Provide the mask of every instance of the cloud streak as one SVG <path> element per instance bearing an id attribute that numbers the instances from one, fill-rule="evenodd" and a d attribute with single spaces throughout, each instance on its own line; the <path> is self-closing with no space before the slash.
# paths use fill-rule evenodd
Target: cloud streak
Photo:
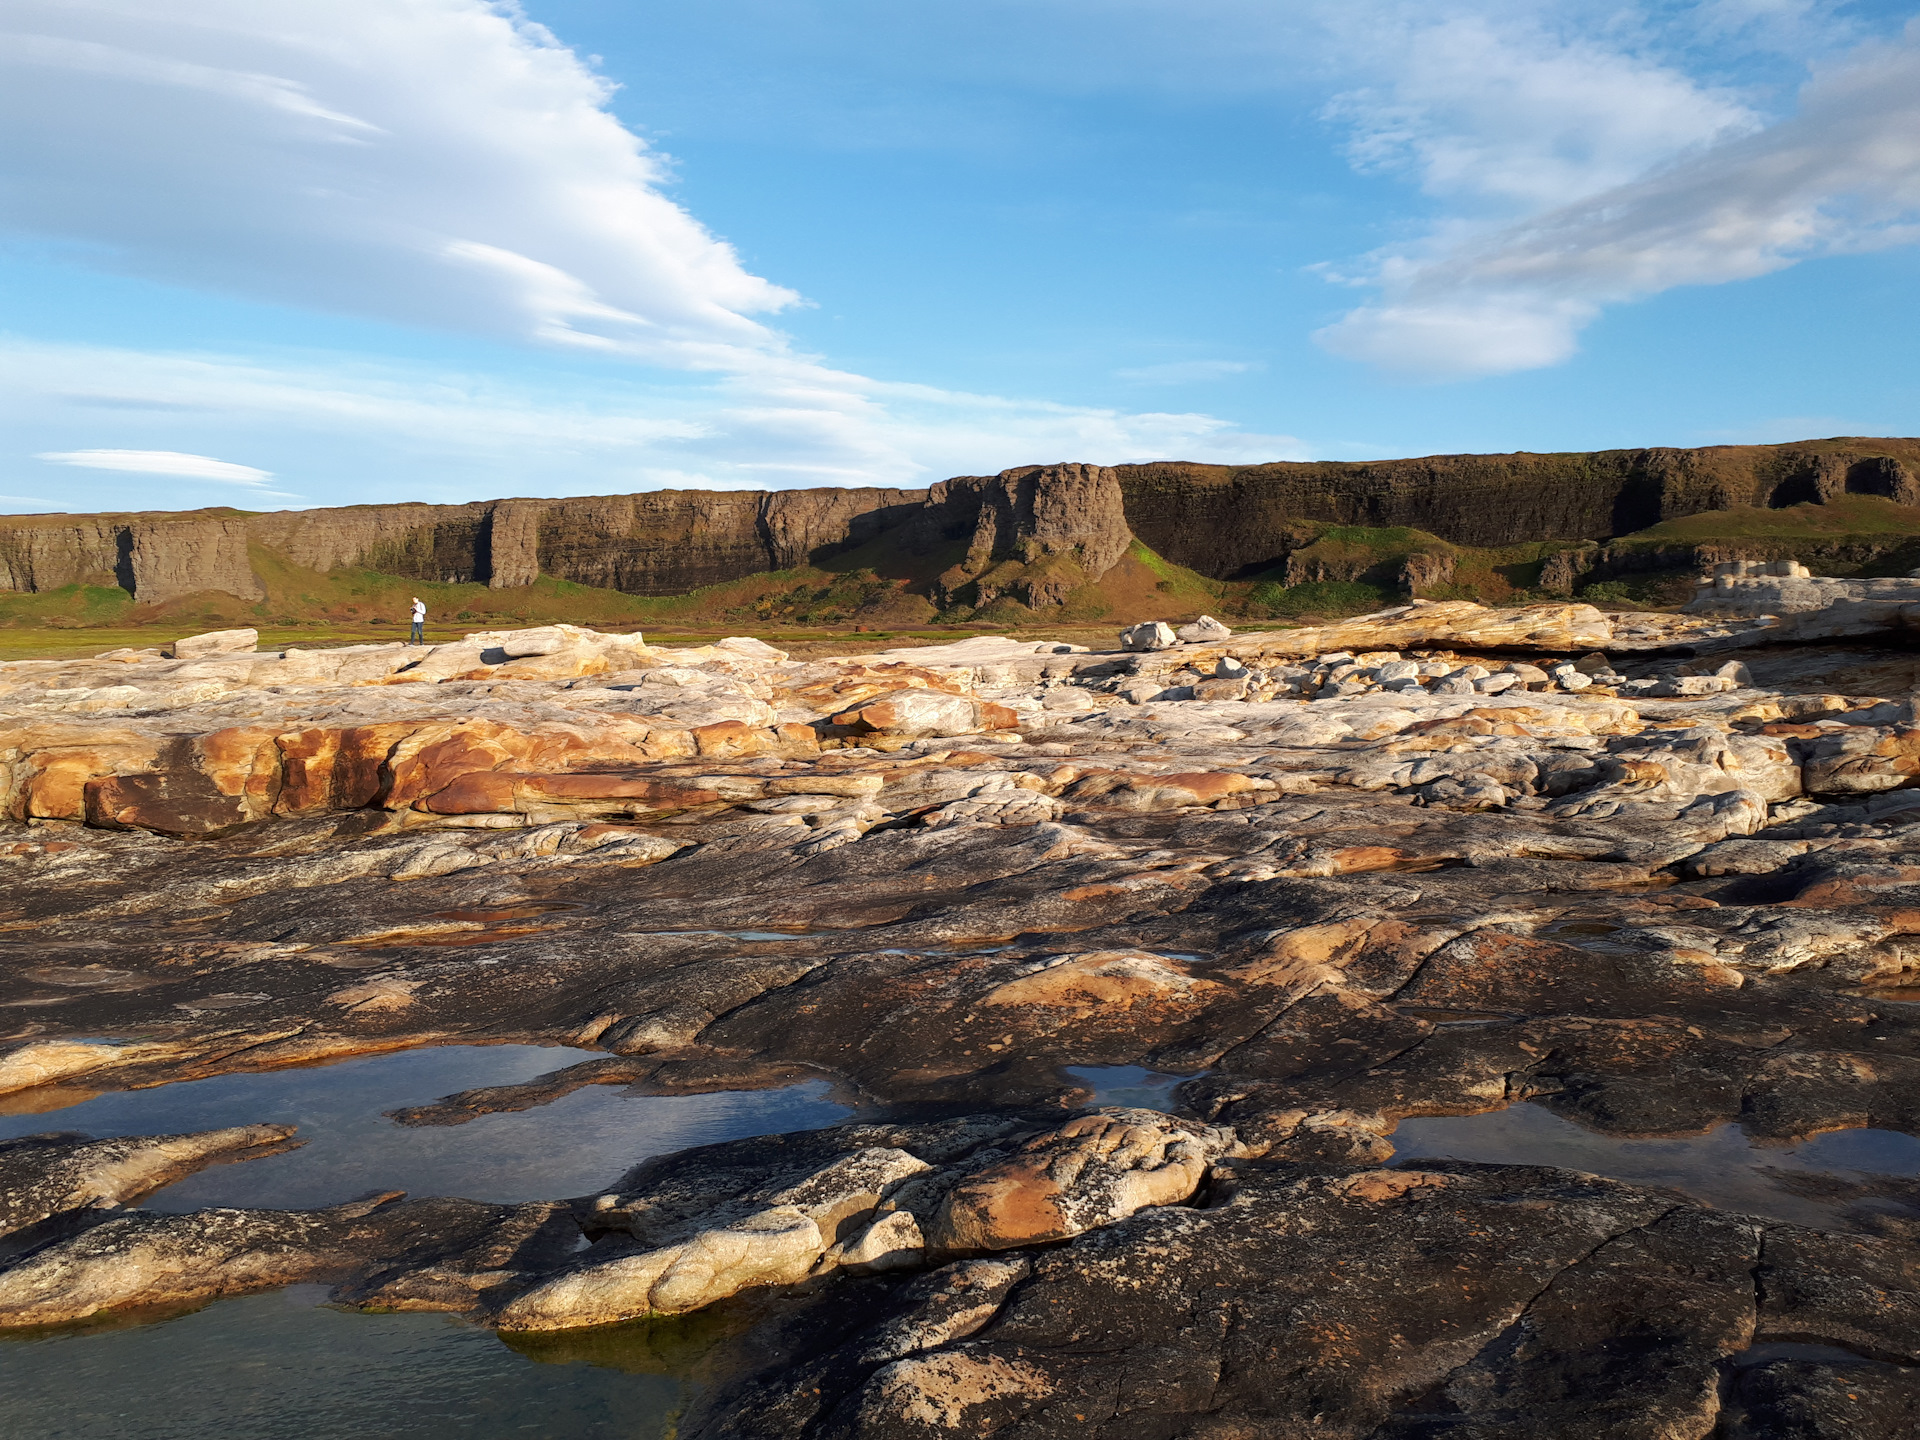
<path id="1" fill-rule="evenodd" d="M 77 431 L 106 438 L 165 436 L 190 460 L 189 444 L 247 454 L 284 479 L 338 503 L 511 494 L 593 494 L 664 488 L 784 488 L 830 485 L 921 486 L 953 474 L 1030 461 L 1084 460 L 1101 463 L 1176 457 L 1234 463 L 1307 457 L 1304 445 L 1292 436 L 1248 433 L 1213 415 L 1070 405 L 880 382 L 802 362 L 761 372 L 654 381 L 622 371 L 537 385 L 420 366 L 380 365 L 338 357 L 271 362 L 234 356 L 165 353 L 0 339 L 0 434 L 29 454 L 128 454 L 106 445 L 84 452 L 55 451 L 46 440 Z M 313 472 L 315 453 L 327 455 L 325 474 Z M 181 470 L 183 486 L 202 482 Z"/>
<path id="2" fill-rule="evenodd" d="M 9 147 L 4 169 L 7 219 L 17 230 L 87 244 L 106 263 L 146 276 L 282 302 L 505 338 L 611 350 L 673 366 L 720 368 L 784 350 L 784 339 L 751 317 L 793 304 L 795 294 L 747 271 L 735 253 L 666 195 L 667 164 L 605 109 L 611 86 L 515 7 L 476 0 L 129 0 L 15 0 L 0 57 L 0 124 L 36 143 Z"/>
<path id="3" fill-rule="evenodd" d="M 1871 43 L 1817 71 L 1800 92 L 1797 114 L 1762 129 L 1733 114 L 1637 177 L 1577 195 L 1514 224 L 1443 226 L 1424 246 L 1375 257 L 1380 298 L 1355 309 L 1314 337 L 1334 353 L 1418 378 L 1457 379 L 1556 365 L 1576 353 L 1580 331 L 1611 305 L 1636 301 L 1676 287 L 1748 280 L 1812 258 L 1909 243 L 1920 237 L 1920 21 L 1895 40 Z M 1577 191 L 1583 178 L 1577 166 L 1564 176 Z M 1715 120 L 1710 107 L 1697 113 L 1703 125 Z M 1688 126 L 1678 125 L 1668 138 L 1684 140 Z"/>
<path id="4" fill-rule="evenodd" d="M 248 486 L 260 486 L 272 477 L 272 472 L 211 457 L 180 452 L 120 449 L 93 449 L 69 452 L 41 452 L 34 458 L 73 467 L 215 481 Z"/>

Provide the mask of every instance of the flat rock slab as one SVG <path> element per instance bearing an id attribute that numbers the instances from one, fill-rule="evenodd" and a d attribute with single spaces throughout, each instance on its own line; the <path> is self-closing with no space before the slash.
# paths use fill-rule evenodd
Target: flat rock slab
<path id="1" fill-rule="evenodd" d="M 1610 1141 L 1746 1130 L 1750 1162 L 1834 1131 L 1920 1136 L 1920 751 L 1900 653 L 1755 654 L 1744 678 L 1605 659 L 1627 645 L 1708 644 L 1721 620 L 1444 603 L 1324 627 L 1104 655 L 999 639 L 811 662 L 740 640 L 678 651 L 556 626 L 442 646 L 0 666 L 0 1090 L 14 1109 L 49 1112 L 48 1135 L 0 1149 L 0 1209 L 19 1242 L 0 1259 L 0 1321 L 30 1326 L 317 1280 L 347 1304 L 450 1310 L 530 1334 L 720 1306 L 763 1317 L 723 1356 L 689 1433 L 789 1435 L 1897 1435 L 1911 1410 L 1920 1211 L 1908 1176 L 1781 1169 L 1832 1222 L 1822 1231 L 1535 1163 L 1394 1165 L 1402 1122 L 1534 1106 Z M 610 1175 L 600 1192 L 497 1207 L 452 1197 L 355 1199 L 319 1210 L 147 1214 L 139 1199 L 194 1167 L 298 1142 L 278 1127 L 106 1140 L 57 1131 L 57 1109 L 86 1094 L 452 1042 L 569 1045 L 602 1053 L 534 1079 L 417 1102 L 393 1118 L 415 1128 L 543 1108 L 589 1084 L 685 1095 L 826 1080 L 859 1122 L 664 1156 Z"/>

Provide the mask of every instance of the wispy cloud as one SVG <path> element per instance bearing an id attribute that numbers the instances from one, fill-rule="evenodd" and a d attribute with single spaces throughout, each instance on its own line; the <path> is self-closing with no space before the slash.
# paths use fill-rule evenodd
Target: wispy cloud
<path id="1" fill-rule="evenodd" d="M 251 0 L 93 0 L 14 0 L 0 57 L 0 125 L 35 138 L 5 160 L 10 220 L 27 231 L 91 244 L 112 265 L 148 276 L 310 306 L 517 339 L 619 350 L 664 364 L 724 369 L 736 352 L 782 352 L 784 340 L 750 316 L 791 305 L 795 294 L 745 270 L 733 250 L 664 194 L 667 164 L 606 109 L 612 87 L 514 5 L 474 0 L 284 0 L 265 8 Z"/>
<path id="2" fill-rule="evenodd" d="M 780 488 L 832 485 L 920 486 L 947 476 L 1031 461 L 1191 458 L 1231 463 L 1306 457 L 1306 448 L 1293 436 L 1250 433 L 1212 414 L 1077 406 L 876 381 L 810 363 L 661 383 L 621 371 L 541 385 L 416 365 L 375 364 L 347 357 L 271 363 L 235 356 L 173 354 L 0 339 L 0 423 L 33 450 L 32 435 L 118 425 L 123 434 L 199 437 L 205 447 L 249 454 L 316 495 L 323 482 L 328 503 L 517 494 L 587 494 L 675 487 Z M 102 393 L 124 405 L 110 412 L 88 402 Z M 179 461 L 225 465 L 181 450 Z"/>
<path id="3" fill-rule="evenodd" d="M 40 452 L 36 459 L 75 467 L 214 481 L 256 487 L 271 479 L 272 472 L 211 457 L 172 451 L 117 449 L 91 449 L 67 452 Z"/>
<path id="4" fill-rule="evenodd" d="M 1799 93 L 1797 114 L 1769 125 L 1728 97 L 1688 80 L 1672 67 L 1595 54 L 1590 39 L 1554 44 L 1536 32 L 1532 51 L 1517 50 L 1481 24 L 1453 34 L 1452 44 L 1510 53 L 1507 84 L 1452 55 L 1447 71 L 1484 85 L 1492 98 L 1514 88 L 1534 99 L 1493 125 L 1469 106 L 1459 135 L 1417 103 L 1349 100 L 1358 163 L 1408 166 L 1431 194 L 1460 203 L 1421 243 L 1374 255 L 1366 277 L 1381 293 L 1314 337 L 1332 352 L 1420 378 L 1453 379 L 1553 365 L 1576 353 L 1579 332 L 1609 307 L 1680 287 L 1751 279 L 1810 258 L 1912 242 L 1920 236 L 1920 21 L 1896 40 L 1870 43 L 1820 67 Z M 1564 90 L 1570 117 L 1615 110 L 1617 123 L 1592 125 L 1597 143 L 1577 146 L 1538 109 Z M 1500 205 L 1544 204 L 1523 218 L 1500 214 Z"/>

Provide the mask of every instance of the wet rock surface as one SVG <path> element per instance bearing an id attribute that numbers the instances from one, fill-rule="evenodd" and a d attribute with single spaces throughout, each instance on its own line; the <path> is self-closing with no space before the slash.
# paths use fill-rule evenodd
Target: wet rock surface
<path id="1" fill-rule="evenodd" d="M 0 1102 L 48 1117 L 47 1134 L 0 1143 L 0 1326 L 28 1330 L 317 1280 L 353 1307 L 451 1311 L 529 1337 L 760 1303 L 682 1433 L 779 1436 L 1806 1436 L 1908 1434 L 1920 1361 L 1920 1197 L 1909 1175 L 1826 1179 L 1816 1226 L 1551 1164 L 1394 1157 L 1400 1122 L 1534 1106 L 1599 1137 L 1657 1140 L 1739 1125 L 1757 1153 L 1838 1131 L 1920 1132 L 1920 748 L 1908 687 L 1841 682 L 1912 675 L 1902 651 L 1711 653 L 1731 631 L 1712 617 L 1606 616 L 1576 605 L 1498 612 L 1448 602 L 1312 631 L 1160 637 L 1108 652 L 999 639 L 802 663 L 751 640 L 677 651 L 564 627 L 477 635 L 454 646 L 1 665 Z M 512 1043 L 600 1051 L 535 1079 L 460 1091 L 392 1116 L 423 1130 L 548 1107 L 591 1085 L 684 1095 L 828 1080 L 851 1122 L 657 1155 L 591 1193 L 519 1204 L 348 1193 L 324 1209 L 138 1210 L 142 1197 L 200 1167 L 298 1143 L 284 1124 L 96 1140 L 61 1125 L 58 1109 L 90 1094 L 435 1045 Z M 1145 1107 L 1096 1103 L 1088 1066 L 1188 1077 Z"/>

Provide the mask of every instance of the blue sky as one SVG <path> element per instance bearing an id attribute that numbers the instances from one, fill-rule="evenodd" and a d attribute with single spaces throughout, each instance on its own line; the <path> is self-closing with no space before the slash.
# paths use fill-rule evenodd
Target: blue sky
<path id="1" fill-rule="evenodd" d="M 1911 337 L 1920 313 L 1920 38 L 1915 5 L 1778 0 L 1646 0 L 1639 4 L 1413 0 L 919 0 L 527 0 L 524 8 L 451 0 L 0 0 L 0 511 L 286 506 L 612 492 L 672 486 L 910 485 L 1041 461 L 1348 459 L 1446 452 L 1701 444 L 1920 431 Z"/>

